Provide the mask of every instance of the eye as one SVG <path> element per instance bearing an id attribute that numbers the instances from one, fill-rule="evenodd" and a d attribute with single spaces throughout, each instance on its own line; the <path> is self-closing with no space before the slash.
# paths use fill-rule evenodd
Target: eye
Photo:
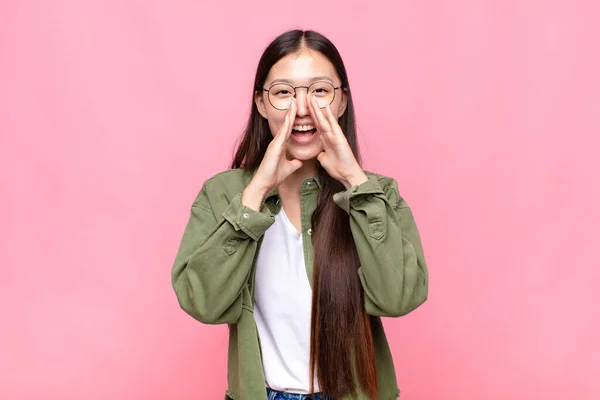
<path id="1" fill-rule="evenodd" d="M 321 98 L 325 98 L 333 95 L 334 88 L 332 84 L 328 82 L 316 82 L 312 84 L 310 88 L 310 92 L 314 95 Z"/>

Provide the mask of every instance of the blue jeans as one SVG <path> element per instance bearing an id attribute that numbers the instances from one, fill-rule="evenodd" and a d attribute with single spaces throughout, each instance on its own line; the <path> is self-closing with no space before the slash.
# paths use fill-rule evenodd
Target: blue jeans
<path id="1" fill-rule="evenodd" d="M 331 400 L 327 398 L 320 396 L 320 394 L 309 395 L 305 394 L 286 393 L 277 391 L 267 388 L 268 400 Z"/>

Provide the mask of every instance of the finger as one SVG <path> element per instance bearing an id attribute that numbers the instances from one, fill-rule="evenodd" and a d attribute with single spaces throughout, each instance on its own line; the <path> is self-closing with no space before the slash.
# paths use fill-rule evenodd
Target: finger
<path id="1" fill-rule="evenodd" d="M 330 105 L 327 105 L 326 109 L 325 114 L 329 123 L 332 128 L 332 132 L 339 133 L 340 133 L 341 129 L 339 126 L 337 119 L 335 117 L 332 112 Z"/>
<path id="2" fill-rule="evenodd" d="M 277 135 L 278 142 L 281 146 L 286 142 L 290 135 L 293 127 L 293 122 L 295 118 L 296 112 L 296 106 L 295 99 L 291 99 L 290 102 L 290 107 L 289 107 L 285 117 L 284 122 L 279 131 Z"/>
<path id="3" fill-rule="evenodd" d="M 319 123 L 316 113 L 314 109 L 312 100 L 313 96 L 312 94 L 308 94 L 307 97 L 307 104 L 309 112 L 310 115 L 317 130 L 322 131 L 323 128 Z"/>
<path id="4" fill-rule="evenodd" d="M 315 97 L 311 95 L 309 102 L 311 113 L 313 120 L 317 129 L 321 134 L 320 138 L 322 144 L 325 149 L 329 148 L 330 144 L 330 138 L 328 132 L 330 127 L 321 110 Z"/>
<path id="5" fill-rule="evenodd" d="M 327 132 L 331 129 L 327 120 L 324 116 L 320 107 L 313 94 L 310 101 L 311 107 L 313 111 L 313 119 L 315 119 L 320 128 L 319 130 L 323 132 Z"/>
<path id="6" fill-rule="evenodd" d="M 273 154 L 274 157 L 279 158 L 285 158 L 285 147 L 287 139 L 292 128 L 292 123 L 293 119 L 292 114 L 294 113 L 293 106 L 290 99 L 290 106 L 287 111 L 284 119 L 283 123 L 270 143 L 267 150 L 268 152 Z"/>
<path id="7" fill-rule="evenodd" d="M 297 110 L 296 98 L 292 98 L 287 117 L 288 117 L 288 123 L 286 131 L 286 139 L 288 138 L 291 133 L 293 129 L 293 125 L 295 118 Z"/>

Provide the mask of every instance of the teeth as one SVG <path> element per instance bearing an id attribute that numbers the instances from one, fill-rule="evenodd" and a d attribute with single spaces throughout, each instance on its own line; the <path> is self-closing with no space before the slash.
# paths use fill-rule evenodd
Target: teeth
<path id="1" fill-rule="evenodd" d="M 314 126 L 310 125 L 298 125 L 293 127 L 293 130 L 300 131 L 308 131 L 314 129 Z"/>

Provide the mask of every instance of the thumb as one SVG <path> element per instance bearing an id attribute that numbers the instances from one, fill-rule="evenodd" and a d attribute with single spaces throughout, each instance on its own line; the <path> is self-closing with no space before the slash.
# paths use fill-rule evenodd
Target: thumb
<path id="1" fill-rule="evenodd" d="M 303 163 L 303 162 L 297 159 L 295 159 L 290 161 L 290 165 L 292 170 L 295 171 L 302 167 Z"/>
<path id="2" fill-rule="evenodd" d="M 294 172 L 300 168 L 302 167 L 303 163 L 302 161 L 295 159 L 291 160 L 285 160 L 283 165 L 285 172 L 286 170 L 286 175 Z"/>
<path id="3" fill-rule="evenodd" d="M 327 156 L 325 152 L 326 151 L 322 151 L 317 155 L 317 159 L 321 165 L 324 165 L 324 161 L 326 164 L 326 160 Z"/>

